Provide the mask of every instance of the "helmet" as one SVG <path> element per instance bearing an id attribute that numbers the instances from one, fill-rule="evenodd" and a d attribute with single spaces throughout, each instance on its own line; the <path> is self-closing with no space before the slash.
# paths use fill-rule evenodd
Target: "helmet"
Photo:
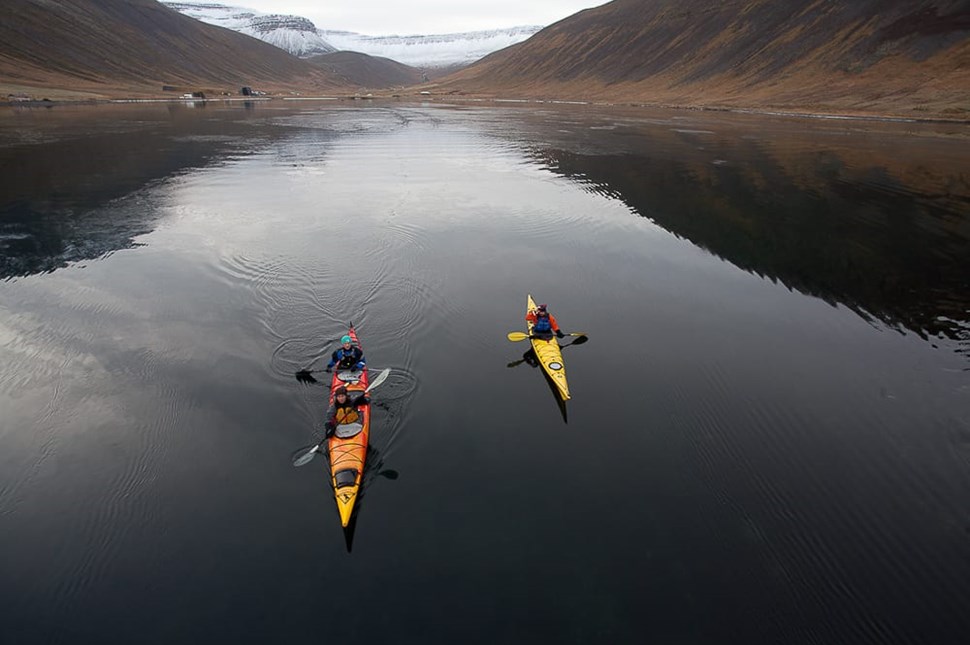
<path id="1" fill-rule="evenodd" d="M 347 344 L 352 342 L 352 338 L 348 335 L 345 335 L 341 337 L 340 342 L 343 344 Z"/>
<path id="2" fill-rule="evenodd" d="M 335 397 L 341 395 L 347 395 L 348 391 L 346 387 L 342 386 L 340 386 L 334 391 L 334 395 Z"/>
<path id="3" fill-rule="evenodd" d="M 547 309 L 547 305 L 545 304 L 540 304 L 537 306 L 537 310 L 543 312 L 545 312 Z"/>

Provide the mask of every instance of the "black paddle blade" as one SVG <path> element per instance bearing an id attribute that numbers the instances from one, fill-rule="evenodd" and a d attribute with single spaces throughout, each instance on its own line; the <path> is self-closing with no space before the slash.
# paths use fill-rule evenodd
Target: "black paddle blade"
<path id="1" fill-rule="evenodd" d="M 568 344 L 573 345 L 580 345 L 585 343 L 588 342 L 589 338 L 588 336 L 580 336 Z"/>
<path id="2" fill-rule="evenodd" d="M 318 382 L 312 375 L 312 373 L 308 370 L 302 370 L 295 373 L 295 375 L 297 380 L 302 383 L 309 384 L 314 384 Z"/>
<path id="3" fill-rule="evenodd" d="M 383 470 L 376 474 L 379 476 L 381 476 L 391 480 L 397 480 L 400 474 L 395 470 L 389 469 L 387 470 Z"/>

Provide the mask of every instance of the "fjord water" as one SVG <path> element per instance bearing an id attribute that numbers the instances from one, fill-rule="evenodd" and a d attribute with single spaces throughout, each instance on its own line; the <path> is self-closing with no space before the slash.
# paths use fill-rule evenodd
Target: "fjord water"
<path id="1" fill-rule="evenodd" d="M 817 120 L 580 106 L 270 104 L 63 107 L 0 112 L 0 639 L 4 643 L 302 643 L 343 641 L 421 643 L 959 643 L 970 625 L 970 182 L 966 126 Z M 350 320 L 356 324 L 370 366 L 395 370 L 376 395 L 368 484 L 352 533 L 341 532 L 322 457 L 294 470 L 291 455 L 320 438 L 326 390 L 294 380 L 296 369 L 321 365 Z M 563 351 L 573 396 L 564 417 L 542 375 L 504 335 L 522 327 L 527 292 L 548 304 L 566 331 L 588 332 L 589 341 Z"/>

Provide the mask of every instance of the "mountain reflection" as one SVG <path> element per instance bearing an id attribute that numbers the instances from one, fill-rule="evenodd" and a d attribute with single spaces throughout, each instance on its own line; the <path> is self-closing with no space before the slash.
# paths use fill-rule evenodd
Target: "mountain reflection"
<path id="1" fill-rule="evenodd" d="M 552 148 L 534 154 L 553 171 L 621 201 L 656 224 L 743 269 L 831 303 L 844 305 L 861 316 L 921 335 L 970 341 L 970 178 L 955 168 L 918 165 L 918 172 L 897 172 L 898 161 L 871 156 L 862 166 L 857 159 L 873 151 L 857 151 L 852 159 L 831 148 L 788 155 L 766 144 L 740 139 L 730 145 L 720 141 L 700 147 L 671 145 L 669 141 L 655 147 L 655 152 L 587 153 Z"/>
<path id="2" fill-rule="evenodd" d="M 0 135 L 0 165 L 5 169 L 0 175 L 0 280 L 52 271 L 73 262 L 94 259 L 111 252 L 135 246 L 134 238 L 152 231 L 160 216 L 157 200 L 140 199 L 139 192 L 189 169 L 205 167 L 234 151 L 251 146 L 254 138 L 267 134 L 241 124 L 242 109 L 232 110 L 219 120 L 203 120 L 199 111 L 181 105 L 116 109 L 109 107 L 73 109 L 65 106 L 41 111 L 34 109 L 3 116 L 16 122 Z"/>

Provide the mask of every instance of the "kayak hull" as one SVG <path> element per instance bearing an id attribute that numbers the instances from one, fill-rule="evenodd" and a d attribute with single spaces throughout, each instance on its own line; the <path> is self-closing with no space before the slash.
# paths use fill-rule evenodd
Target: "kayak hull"
<path id="1" fill-rule="evenodd" d="M 532 347 L 544 371 L 555 387 L 562 401 L 570 400 L 570 396 L 565 367 L 562 358 L 561 349 L 557 339 L 553 336 L 549 339 L 536 338 L 532 337 L 532 324 L 527 322 Z M 531 295 L 527 295 L 527 313 L 536 309 L 536 304 Z"/>
<path id="2" fill-rule="evenodd" d="M 327 439 L 327 452 L 330 464 L 330 481 L 334 494 L 342 527 L 348 527 L 361 489 L 369 438 L 370 420 L 370 406 L 366 405 L 359 408 L 362 430 L 349 438 L 341 438 L 335 435 Z M 333 405 L 334 391 L 341 386 L 346 387 L 351 398 L 358 396 L 368 387 L 368 375 L 366 366 L 362 371 L 353 373 L 353 378 L 335 368 L 329 394 L 329 404 Z M 354 345 L 360 347 L 355 330 L 351 327 L 348 332 Z"/>

